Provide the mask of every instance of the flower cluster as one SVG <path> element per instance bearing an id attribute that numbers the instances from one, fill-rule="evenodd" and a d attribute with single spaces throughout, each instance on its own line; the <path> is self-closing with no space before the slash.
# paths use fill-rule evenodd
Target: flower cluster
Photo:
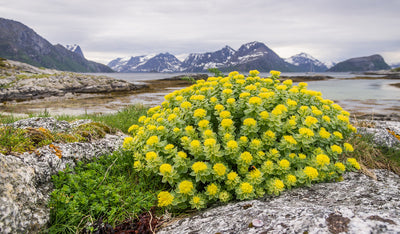
<path id="1" fill-rule="evenodd" d="M 360 166 L 355 159 L 349 159 L 345 162 L 339 162 L 339 156 L 344 152 L 352 152 L 354 147 L 342 141 L 356 129 L 349 124 L 349 113 L 333 102 L 322 98 L 321 93 L 307 89 L 307 84 L 302 82 L 296 85 L 290 80 L 282 82 L 278 80 L 280 72 L 271 70 L 271 78 L 258 78 L 259 71 L 253 70 L 247 77 L 237 72 L 232 72 L 226 77 L 210 77 L 206 80 L 200 80 L 192 86 L 167 94 L 162 105 L 149 109 L 147 115 L 139 118 L 139 125 L 133 125 L 128 129 L 132 136 L 127 137 L 123 145 L 124 149 L 131 153 L 134 169 L 148 176 L 160 176 L 162 182 L 171 184 L 172 191 L 163 191 L 158 194 L 158 206 L 163 207 L 190 207 L 200 209 L 215 201 L 227 202 L 233 199 L 245 200 L 262 196 L 267 193 L 277 195 L 286 189 L 318 182 L 340 180 L 342 174 L 347 170 L 358 170 Z"/>

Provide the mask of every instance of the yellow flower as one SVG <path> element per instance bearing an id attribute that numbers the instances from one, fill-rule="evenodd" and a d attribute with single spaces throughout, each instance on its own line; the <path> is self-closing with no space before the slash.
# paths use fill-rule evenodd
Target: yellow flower
<path id="1" fill-rule="evenodd" d="M 257 123 L 257 121 L 252 118 L 248 118 L 244 120 L 243 123 L 245 126 L 250 126 L 248 127 L 255 126 Z"/>
<path id="2" fill-rule="evenodd" d="M 287 180 L 288 184 L 292 185 L 296 183 L 297 181 L 297 180 L 296 176 L 292 175 L 293 174 L 288 174 L 286 177 L 286 182 Z"/>
<path id="3" fill-rule="evenodd" d="M 198 126 L 201 128 L 206 128 L 208 126 L 209 122 L 208 120 L 201 120 L 200 122 L 199 120 Z"/>
<path id="4" fill-rule="evenodd" d="M 239 79 L 235 81 L 237 84 L 240 84 L 242 85 L 247 82 L 243 79 Z"/>
<path id="5" fill-rule="evenodd" d="M 229 95 L 232 94 L 233 90 L 232 92 L 232 89 L 225 89 L 221 92 L 224 94 L 225 94 Z"/>
<path id="6" fill-rule="evenodd" d="M 297 156 L 301 159 L 306 159 L 306 155 L 301 153 Z"/>
<path id="7" fill-rule="evenodd" d="M 147 145 L 151 146 L 158 143 L 159 141 L 158 136 L 152 136 L 146 141 L 146 145 Z"/>
<path id="8" fill-rule="evenodd" d="M 322 119 L 326 122 L 330 123 L 330 117 L 326 116 L 323 116 Z"/>
<path id="9" fill-rule="evenodd" d="M 310 137 L 314 136 L 314 133 L 311 129 L 307 128 L 301 128 L 300 127 L 299 132 L 302 136 Z"/>
<path id="10" fill-rule="evenodd" d="M 277 116 L 282 114 L 283 112 L 287 112 L 287 110 L 286 106 L 285 106 L 281 104 L 277 105 L 271 112 L 273 114 Z"/>
<path id="11" fill-rule="evenodd" d="M 320 154 L 316 156 L 316 161 L 319 166 L 324 166 L 329 164 L 330 163 L 330 159 L 327 155 L 323 154 Z"/>
<path id="12" fill-rule="evenodd" d="M 167 119 L 170 123 L 171 122 L 177 118 L 177 115 L 175 114 L 170 114 Z"/>
<path id="13" fill-rule="evenodd" d="M 123 144 L 123 148 L 128 148 L 129 144 L 131 144 L 133 141 L 133 137 L 126 137 L 124 140 Z"/>
<path id="14" fill-rule="evenodd" d="M 159 193 L 157 197 L 158 197 L 158 206 L 161 207 L 167 206 L 171 204 L 172 204 L 174 197 L 173 195 L 166 191 L 163 191 Z"/>
<path id="15" fill-rule="evenodd" d="M 342 148 L 340 146 L 336 145 L 333 145 L 330 147 L 333 152 L 339 154 L 343 153 L 342 152 Z"/>
<path id="16" fill-rule="evenodd" d="M 272 70 L 271 69 L 270 74 L 273 76 L 280 76 L 281 72 L 280 71 Z"/>
<path id="17" fill-rule="evenodd" d="M 286 103 L 289 105 L 287 106 L 296 106 L 297 104 L 297 102 L 291 99 L 288 99 Z"/>
<path id="18" fill-rule="evenodd" d="M 193 116 L 197 118 L 204 118 L 206 116 L 207 112 L 206 110 L 199 108 L 200 109 L 196 109 L 194 112 Z"/>
<path id="19" fill-rule="evenodd" d="M 130 133 L 140 128 L 139 127 L 138 125 L 133 125 L 129 127 L 131 128 L 128 129 L 128 133 L 129 131 Z"/>
<path id="20" fill-rule="evenodd" d="M 174 148 L 174 145 L 173 144 L 169 144 L 165 146 L 164 149 L 166 150 L 170 150 Z"/>
<path id="21" fill-rule="evenodd" d="M 250 144 L 250 147 L 259 148 L 261 147 L 262 143 L 262 141 L 258 139 L 253 139 Z"/>
<path id="22" fill-rule="evenodd" d="M 206 189 L 207 194 L 211 196 L 213 196 L 217 194 L 219 189 L 218 188 L 213 182 L 212 184 L 208 185 Z"/>
<path id="23" fill-rule="evenodd" d="M 245 136 L 241 136 L 239 139 L 241 142 L 246 143 L 248 142 L 248 138 Z"/>
<path id="24" fill-rule="evenodd" d="M 184 102 L 180 105 L 181 108 L 186 109 L 188 109 L 193 105 L 189 102 L 186 101 Z"/>
<path id="25" fill-rule="evenodd" d="M 265 120 L 269 117 L 269 113 L 267 111 L 263 111 L 260 113 L 260 117 L 264 120 Z"/>
<path id="26" fill-rule="evenodd" d="M 260 72 L 257 70 L 250 70 L 249 73 L 250 76 L 257 76 Z"/>
<path id="27" fill-rule="evenodd" d="M 287 88 L 287 86 L 285 85 L 279 85 L 275 88 L 277 88 L 277 90 L 286 90 Z"/>
<path id="28" fill-rule="evenodd" d="M 249 104 L 254 105 L 261 105 L 262 103 L 262 102 L 261 98 L 257 97 L 251 97 L 249 100 Z"/>
<path id="29" fill-rule="evenodd" d="M 180 129 L 176 127 L 173 129 L 173 132 L 177 133 L 180 132 Z"/>
<path id="30" fill-rule="evenodd" d="M 214 172 L 219 176 L 221 176 L 225 175 L 226 171 L 226 166 L 225 168 L 224 164 L 220 163 L 216 163 L 213 167 Z"/>
<path id="31" fill-rule="evenodd" d="M 258 94 L 259 97 L 263 99 L 268 99 L 276 94 L 273 92 L 262 92 Z"/>
<path id="32" fill-rule="evenodd" d="M 145 157 L 147 161 L 151 161 L 157 158 L 157 154 L 154 152 L 147 152 Z"/>
<path id="33" fill-rule="evenodd" d="M 227 143 L 227 147 L 230 149 L 237 149 L 238 147 L 238 145 L 236 141 L 235 140 L 231 140 Z"/>
<path id="34" fill-rule="evenodd" d="M 216 104 L 218 105 L 215 105 L 214 109 L 218 111 L 219 112 L 225 109 L 226 108 L 222 105 L 220 104 Z"/>
<path id="35" fill-rule="evenodd" d="M 323 114 L 323 112 L 317 109 L 316 109 L 312 111 L 312 113 L 318 116 Z"/>
<path id="36" fill-rule="evenodd" d="M 251 91 L 257 90 L 257 87 L 254 85 L 249 85 L 245 87 L 246 90 Z"/>
<path id="37" fill-rule="evenodd" d="M 327 131 L 326 130 L 326 129 L 322 127 L 319 132 L 319 135 L 323 138 L 327 139 L 330 138 L 331 134 Z"/>
<path id="38" fill-rule="evenodd" d="M 275 138 L 275 133 L 270 130 L 269 130 L 265 132 L 264 135 L 265 136 L 271 139 Z"/>
<path id="39" fill-rule="evenodd" d="M 195 196 L 192 198 L 192 202 L 195 204 L 199 204 L 201 202 L 201 198 L 199 196 Z"/>
<path id="40" fill-rule="evenodd" d="M 228 76 L 231 77 L 235 76 L 239 74 L 239 72 L 235 71 L 233 71 L 229 73 Z"/>
<path id="41" fill-rule="evenodd" d="M 221 122 L 221 126 L 227 128 L 233 125 L 233 121 L 230 119 L 223 119 Z"/>
<path id="42" fill-rule="evenodd" d="M 333 165 L 338 169 L 343 172 L 345 171 L 345 166 L 342 164 L 344 163 L 338 162 Z"/>
<path id="43" fill-rule="evenodd" d="M 304 82 L 301 82 L 298 84 L 300 88 L 305 88 L 309 85 L 308 84 Z"/>
<path id="44" fill-rule="evenodd" d="M 309 116 L 307 116 L 304 122 L 304 124 L 308 126 L 309 127 L 312 125 L 316 124 L 318 121 L 315 117 Z"/>
<path id="45" fill-rule="evenodd" d="M 344 143 L 344 145 L 345 151 L 349 152 L 353 152 L 354 150 L 351 144 L 347 143 Z"/>
<path id="46" fill-rule="evenodd" d="M 190 144 L 191 147 L 196 148 L 200 147 L 200 145 L 201 145 L 199 140 L 193 140 Z"/>
<path id="47" fill-rule="evenodd" d="M 292 136 L 288 136 L 286 135 L 282 137 L 286 140 L 285 141 L 291 144 L 296 145 L 297 143 L 297 142 Z"/>
<path id="48" fill-rule="evenodd" d="M 208 129 L 203 132 L 203 133 L 206 138 L 212 138 L 213 136 L 213 131 L 209 129 Z"/>
<path id="49" fill-rule="evenodd" d="M 142 165 L 140 161 L 135 161 L 133 166 L 134 166 L 135 169 L 137 169 L 141 167 Z"/>
<path id="50" fill-rule="evenodd" d="M 261 177 L 261 172 L 257 169 L 252 170 L 250 172 L 250 176 L 252 179 L 256 179 Z"/>
<path id="51" fill-rule="evenodd" d="M 348 158 L 347 161 L 349 163 L 356 169 L 358 170 L 360 169 L 360 165 L 359 164 L 355 158 Z"/>
<path id="52" fill-rule="evenodd" d="M 172 171 L 172 166 L 169 164 L 162 164 L 159 169 L 160 173 L 164 175 L 168 173 L 171 173 Z"/>
<path id="53" fill-rule="evenodd" d="M 279 180 L 280 179 L 275 179 L 273 182 L 273 184 L 274 190 L 279 192 L 283 191 L 284 187 L 284 185 L 283 181 Z"/>
<path id="54" fill-rule="evenodd" d="M 253 192 L 253 187 L 250 183 L 244 182 L 245 183 L 241 183 L 240 186 L 241 191 L 246 194 L 249 194 Z"/>
<path id="55" fill-rule="evenodd" d="M 317 178 L 318 176 L 318 172 L 315 168 L 307 166 L 307 167 L 304 168 L 303 171 L 310 180 L 313 180 Z"/>
<path id="56" fill-rule="evenodd" d="M 349 123 L 349 119 L 348 116 L 341 115 L 337 115 L 337 118 L 341 121 L 348 123 Z"/>
<path id="57" fill-rule="evenodd" d="M 246 164 L 250 164 L 253 158 L 251 154 L 248 152 L 247 151 L 243 152 L 240 156 L 240 160 L 246 163 Z"/>
<path id="58" fill-rule="evenodd" d="M 337 104 L 332 104 L 332 107 L 337 110 L 341 110 L 339 111 L 343 110 L 342 107 L 341 107 Z"/>
<path id="59" fill-rule="evenodd" d="M 293 81 L 289 79 L 282 82 L 284 83 L 282 84 L 290 86 L 293 84 Z"/>
<path id="60" fill-rule="evenodd" d="M 201 172 L 207 170 L 207 165 L 203 162 L 197 162 L 192 165 L 192 170 L 196 173 Z"/>
<path id="61" fill-rule="evenodd" d="M 332 134 L 335 134 L 333 135 L 340 139 L 343 139 L 343 136 L 340 132 L 336 131 Z"/>
<path id="62" fill-rule="evenodd" d="M 227 98 L 227 103 L 230 104 L 234 104 L 236 102 L 234 98 L 229 98 L 228 100 Z"/>
<path id="63" fill-rule="evenodd" d="M 208 139 L 207 138 L 204 142 L 204 145 L 208 147 L 212 147 L 216 145 L 216 140 L 212 138 Z"/>
<path id="64" fill-rule="evenodd" d="M 228 111 L 224 111 L 220 112 L 220 115 L 219 115 L 222 119 L 226 119 L 231 117 L 231 113 Z"/>
<path id="65" fill-rule="evenodd" d="M 229 172 L 227 176 L 228 180 L 232 181 L 236 179 L 238 176 L 239 175 L 235 172 L 230 172 L 230 174 Z"/>
<path id="66" fill-rule="evenodd" d="M 187 180 L 183 180 L 185 181 L 180 182 L 178 186 L 179 190 L 179 193 L 186 194 L 188 194 L 192 192 L 194 188 L 192 182 Z"/>
<path id="67" fill-rule="evenodd" d="M 284 159 L 283 159 L 279 161 L 279 164 L 280 168 L 284 169 L 286 170 L 290 168 L 290 162 L 288 160 Z"/>
<path id="68" fill-rule="evenodd" d="M 218 101 L 219 100 L 215 97 L 211 97 L 210 100 L 211 103 L 214 103 Z"/>
<path id="69" fill-rule="evenodd" d="M 249 97 L 251 94 L 247 92 L 244 92 L 240 94 L 239 97 L 242 98 Z"/>
<path id="70" fill-rule="evenodd" d="M 185 158 L 187 158 L 187 154 L 185 152 L 181 151 L 180 151 L 176 154 L 181 158 L 187 159 Z"/>
<path id="71" fill-rule="evenodd" d="M 163 126 L 159 126 L 158 128 L 157 126 L 157 131 L 164 131 L 165 129 L 165 127 Z"/>

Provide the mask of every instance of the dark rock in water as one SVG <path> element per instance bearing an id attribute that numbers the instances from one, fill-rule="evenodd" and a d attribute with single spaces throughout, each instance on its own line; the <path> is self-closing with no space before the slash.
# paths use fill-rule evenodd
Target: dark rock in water
<path id="1" fill-rule="evenodd" d="M 202 79 L 207 80 L 208 76 L 207 74 L 189 74 L 185 75 L 180 75 L 168 78 L 160 79 L 158 79 L 162 81 L 166 81 L 183 80 L 189 80 L 191 79 L 196 80 L 200 80 Z"/>
<path id="2" fill-rule="evenodd" d="M 298 188 L 288 191 L 277 197 L 267 197 L 263 199 L 233 203 L 223 206 L 212 208 L 188 218 L 181 219 L 160 230 L 158 234 L 177 233 L 337 233 L 341 232 L 352 233 L 400 233 L 400 177 L 386 170 L 373 170 L 377 177 L 377 181 L 359 173 L 345 173 L 343 182 L 315 184 L 308 188 Z M 264 225 L 257 227 L 250 225 L 255 218 L 262 221 Z"/>
<path id="3" fill-rule="evenodd" d="M 0 153 L 0 233 L 36 233 L 45 228 L 49 218 L 49 209 L 47 206 L 50 194 L 53 188 L 51 176 L 66 168 L 67 164 L 71 167 L 75 166 L 77 161 L 85 160 L 89 160 L 105 154 L 110 154 L 121 146 L 125 136 L 121 134 L 117 135 L 107 135 L 103 138 L 92 142 L 60 144 L 53 143 L 62 154 L 61 159 L 57 156 L 55 150 L 49 146 L 45 146 L 31 153 L 27 152 L 19 156 L 11 155 L 4 155 Z M 14 123 L 14 126 L 23 128 L 28 127 L 41 127 L 48 128 L 53 131 L 67 131 L 75 127 L 88 121 L 81 121 L 70 123 L 63 121 L 58 121 L 52 118 L 30 118 L 32 119 L 22 120 Z"/>

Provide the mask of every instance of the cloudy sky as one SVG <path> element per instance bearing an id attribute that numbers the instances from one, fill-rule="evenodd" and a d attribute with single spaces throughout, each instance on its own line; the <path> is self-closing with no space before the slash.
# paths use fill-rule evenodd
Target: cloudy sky
<path id="1" fill-rule="evenodd" d="M 338 62 L 353 57 L 365 56 L 380 53 L 388 63 L 400 63 L 400 0 L 394 0 L 189 0 L 1 0 L 0 5 L 0 17 L 16 20 L 30 27 L 53 44 L 79 44 L 88 59 L 103 63 L 119 57 L 167 52 L 177 55 L 192 53 L 214 51 L 228 45 L 237 50 L 242 44 L 253 41 L 263 42 L 283 58 L 305 51 L 323 62 Z"/>

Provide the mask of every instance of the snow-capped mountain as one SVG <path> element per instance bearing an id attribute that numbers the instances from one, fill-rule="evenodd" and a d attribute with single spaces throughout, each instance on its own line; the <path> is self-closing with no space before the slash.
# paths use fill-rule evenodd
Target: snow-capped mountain
<path id="1" fill-rule="evenodd" d="M 189 56 L 183 61 L 182 66 L 182 70 L 189 72 L 200 72 L 205 71 L 210 68 L 217 68 L 226 67 L 226 66 L 236 51 L 229 47 L 230 46 L 226 46 L 220 50 L 214 52 L 200 53 L 195 53 L 189 54 Z"/>
<path id="2" fill-rule="evenodd" d="M 285 61 L 286 62 L 294 66 L 295 66 L 295 70 L 299 72 L 323 72 L 327 70 L 328 68 L 326 65 L 317 59 L 308 54 L 303 52 L 290 57 L 291 58 L 286 58 Z"/>
<path id="3" fill-rule="evenodd" d="M 227 70 L 233 70 L 246 71 L 254 69 L 265 72 L 272 70 L 290 71 L 290 67 L 285 63 L 285 61 L 263 43 L 255 41 L 242 45 L 232 57 L 227 67 Z"/>
<path id="4" fill-rule="evenodd" d="M 176 72 L 181 71 L 181 64 L 182 62 L 178 60 L 175 56 L 169 53 L 159 53 L 161 54 L 153 55 L 155 54 L 139 56 L 122 58 L 118 58 L 108 63 L 109 67 L 118 72 Z"/>
<path id="5" fill-rule="evenodd" d="M 242 71 L 247 71 L 256 69 L 262 72 L 268 72 L 271 70 L 278 70 L 287 72 L 296 71 L 302 71 L 306 72 L 310 71 L 310 67 L 314 69 L 313 71 L 324 71 L 328 69 L 324 64 L 311 56 L 303 53 L 293 56 L 285 61 L 263 43 L 255 41 L 243 45 L 236 51 L 228 46 L 214 52 L 198 53 L 194 53 L 187 55 L 178 57 L 186 57 L 182 62 L 173 55 L 168 53 L 155 55 L 141 56 L 122 58 L 118 58 L 112 61 L 107 65 L 117 72 L 205 72 L 210 68 L 217 68 L 223 71 L 231 71 L 235 70 Z"/>
<path id="6" fill-rule="evenodd" d="M 78 54 L 82 56 L 83 58 L 84 56 L 84 55 L 79 45 L 75 44 L 73 45 L 66 45 L 65 48 L 68 49 L 68 50 Z"/>

